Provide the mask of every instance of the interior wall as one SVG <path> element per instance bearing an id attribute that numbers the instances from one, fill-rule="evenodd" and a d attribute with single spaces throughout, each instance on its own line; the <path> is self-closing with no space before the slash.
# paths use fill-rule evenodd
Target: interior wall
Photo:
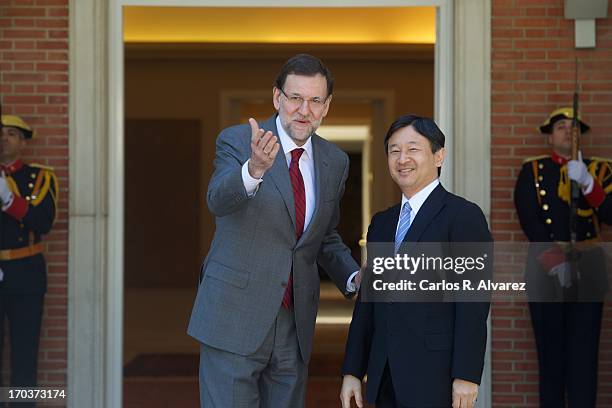
<path id="1" fill-rule="evenodd" d="M 269 104 L 268 115 L 274 112 L 271 99 L 273 82 L 278 71 L 288 57 L 303 50 L 296 49 L 286 55 L 275 57 L 269 56 L 259 59 L 251 55 L 247 58 L 243 53 L 232 58 L 206 59 L 179 59 L 169 60 L 152 55 L 148 58 L 130 58 L 128 53 L 125 64 L 125 116 L 128 120 L 137 118 L 182 119 L 192 119 L 200 122 L 200 160 L 199 179 L 182 179 L 182 183 L 192 183 L 200 198 L 200 254 L 206 254 L 214 229 L 214 219 L 206 208 L 205 195 L 208 182 L 213 170 L 214 144 L 221 125 L 221 92 L 229 90 L 240 90 L 249 91 L 270 89 L 270 99 L 260 101 Z M 393 96 L 393 118 L 409 112 L 433 117 L 434 97 L 434 70 L 432 53 L 431 60 L 412 60 L 354 56 L 343 58 L 322 58 L 335 77 L 335 93 L 360 90 L 389 91 Z M 345 105 L 334 100 L 324 124 L 370 123 L 370 109 L 365 100 L 363 104 L 353 102 Z M 393 183 L 388 176 L 379 170 L 372 183 L 373 212 L 383 209 L 397 201 L 400 193 L 388 186 Z M 374 164 L 384 162 L 383 134 L 374 134 L 372 144 L 372 160 Z M 138 161 L 140 156 L 126 158 Z M 197 275 L 197 264 L 193 272 Z"/>
<path id="2" fill-rule="evenodd" d="M 125 129 L 125 248 L 124 278 L 126 288 L 194 288 L 197 281 L 197 266 L 201 260 L 199 222 L 201 204 L 199 198 L 199 177 L 200 125 L 197 120 L 157 119 L 127 119 Z"/>

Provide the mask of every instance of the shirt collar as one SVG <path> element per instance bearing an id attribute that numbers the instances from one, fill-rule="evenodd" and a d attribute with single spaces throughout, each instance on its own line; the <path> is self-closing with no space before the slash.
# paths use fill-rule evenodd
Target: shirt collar
<path id="1" fill-rule="evenodd" d="M 401 205 L 403 209 L 403 205 L 404 207 L 405 202 L 409 202 L 411 208 L 415 217 L 421 207 L 431 193 L 438 185 L 440 183 L 438 178 L 437 178 L 425 187 L 415 194 L 409 199 L 404 195 L 402 193 L 402 200 Z"/>
<path id="2" fill-rule="evenodd" d="M 562 156 L 561 156 L 554 151 L 553 150 L 551 157 L 552 160 L 559 165 L 563 166 L 564 165 L 568 162 L 568 159 Z"/>
<path id="3" fill-rule="evenodd" d="M 277 114 L 276 121 L 276 125 L 280 142 L 284 153 L 286 157 L 293 150 L 297 148 L 302 148 L 305 150 L 301 157 L 311 158 L 313 157 L 312 152 L 313 149 L 312 144 L 312 137 L 309 137 L 305 144 L 301 147 L 296 145 L 295 143 L 287 133 L 281 123 L 280 118 Z"/>
<path id="4" fill-rule="evenodd" d="M 23 163 L 19 158 L 12 163 L 8 165 L 0 165 L 0 169 L 6 174 L 4 175 L 10 175 L 20 170 L 23 166 Z"/>

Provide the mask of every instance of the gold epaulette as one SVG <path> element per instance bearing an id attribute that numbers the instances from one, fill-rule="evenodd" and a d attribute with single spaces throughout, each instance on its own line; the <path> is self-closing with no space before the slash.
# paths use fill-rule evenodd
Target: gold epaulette
<path id="1" fill-rule="evenodd" d="M 550 158 L 550 155 L 541 155 L 537 156 L 529 157 L 523 160 L 523 163 L 527 163 L 533 161 L 541 159 Z"/>
<path id="2" fill-rule="evenodd" d="M 32 167 L 38 168 L 54 172 L 54 168 L 50 166 L 43 165 L 38 163 L 30 163 L 29 165 Z"/>
<path id="3" fill-rule="evenodd" d="M 36 178 L 31 195 L 32 198 L 30 202 L 33 206 L 38 206 L 45 198 L 49 194 L 53 201 L 55 208 L 57 208 L 58 202 L 59 184 L 52 167 L 43 165 L 37 163 L 33 163 L 29 166 L 40 169 Z"/>
<path id="4" fill-rule="evenodd" d="M 612 193 L 612 183 L 610 180 L 612 177 L 612 159 L 600 157 L 591 157 L 590 160 L 591 160 L 588 169 L 589 173 L 592 175 L 603 188 L 605 193 L 608 194 Z"/>
<path id="5" fill-rule="evenodd" d="M 612 163 L 612 159 L 608 158 L 594 156 L 589 158 L 592 161 L 603 162 L 607 162 Z"/>

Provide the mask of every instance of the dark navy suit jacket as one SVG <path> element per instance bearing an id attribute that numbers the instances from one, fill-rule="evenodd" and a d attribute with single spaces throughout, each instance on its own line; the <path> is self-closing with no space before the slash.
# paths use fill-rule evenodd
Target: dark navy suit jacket
<path id="1" fill-rule="evenodd" d="M 363 302 L 358 298 L 354 311 L 346 347 L 343 375 L 349 374 L 361 379 L 367 374 L 366 400 L 371 403 L 375 403 L 384 368 L 388 362 L 397 402 L 403 406 L 428 407 L 452 407 L 452 382 L 454 378 L 460 378 L 479 384 L 483 370 L 487 331 L 486 322 L 489 309 L 489 302 L 465 302 L 461 303 L 443 302 Z M 477 205 L 447 191 L 439 184 L 432 192 L 419 210 L 403 242 L 493 242 L 484 214 Z M 400 208 L 399 204 L 373 216 L 367 236 L 368 244 L 379 242 L 394 242 Z"/>

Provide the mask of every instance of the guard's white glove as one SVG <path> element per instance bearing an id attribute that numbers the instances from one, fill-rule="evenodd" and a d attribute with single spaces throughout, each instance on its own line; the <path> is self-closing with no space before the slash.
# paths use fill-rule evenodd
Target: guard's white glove
<path id="1" fill-rule="evenodd" d="M 571 273 L 571 266 L 569 262 L 564 262 L 550 269 L 548 273 L 551 276 L 556 276 L 559 281 L 560 285 L 564 288 L 568 288 L 572 286 Z"/>
<path id="2" fill-rule="evenodd" d="M 587 194 L 592 191 L 594 182 L 593 177 L 589 173 L 585 164 L 582 160 L 582 154 L 580 150 L 578 153 L 578 160 L 570 160 L 567 164 L 568 173 L 568 177 L 572 180 L 577 182 L 580 186 L 582 190 L 583 194 Z"/>
<path id="3" fill-rule="evenodd" d="M 7 207 L 11 204 L 13 199 L 13 195 L 8 186 L 8 184 L 5 177 L 3 172 L 1 173 L 0 174 L 0 202 L 2 205 L 2 207 Z"/>

